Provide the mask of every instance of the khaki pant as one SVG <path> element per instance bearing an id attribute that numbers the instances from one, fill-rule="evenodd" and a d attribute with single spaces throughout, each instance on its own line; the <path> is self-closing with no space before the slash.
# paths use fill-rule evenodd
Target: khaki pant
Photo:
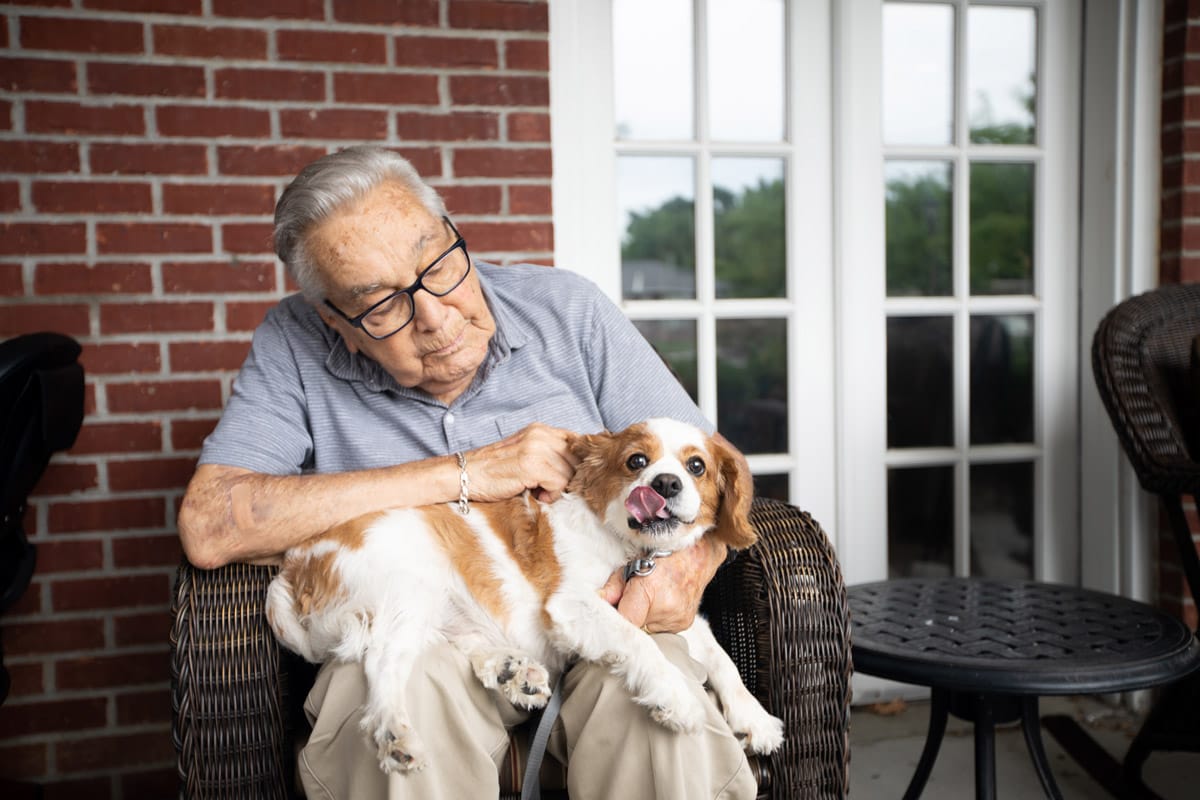
<path id="1" fill-rule="evenodd" d="M 473 800 L 499 796 L 498 770 L 508 746 L 508 727 L 524 720 L 528 714 L 512 706 L 498 693 L 481 687 L 464 656 L 450 645 L 433 648 L 419 659 L 407 692 L 410 715 L 428 750 L 430 765 L 418 772 L 387 776 L 380 770 L 373 744 L 359 727 L 365 695 L 365 676 L 359 664 L 325 664 L 304 705 L 314 729 L 299 759 L 301 777 L 309 800 Z M 703 731 L 690 735 L 670 732 L 653 721 L 645 709 L 633 703 L 624 687 L 604 667 L 582 663 L 569 670 L 564 681 L 564 702 L 548 746 L 549 754 L 568 765 L 568 789 L 572 800 L 602 798 L 679 800 L 755 798 L 756 784 L 740 746 L 728 728 L 714 700 L 703 690 L 704 669 L 689 657 L 683 638 L 665 633 L 654 640 L 673 663 L 694 678 L 695 693 L 705 697 L 709 716 Z"/>

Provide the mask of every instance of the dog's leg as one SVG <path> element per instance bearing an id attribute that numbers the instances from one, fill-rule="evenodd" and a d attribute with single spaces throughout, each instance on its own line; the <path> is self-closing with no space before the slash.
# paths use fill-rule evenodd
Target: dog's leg
<path id="1" fill-rule="evenodd" d="M 720 699 L 726 720 L 747 749 L 757 754 L 769 754 L 775 751 L 783 741 L 783 722 L 767 712 L 744 684 L 735 664 L 717 641 L 705 619 L 697 617 L 692 627 L 682 633 L 689 646 L 690 655 L 704 665 L 707 671 L 709 684 Z"/>
<path id="2" fill-rule="evenodd" d="M 532 709 L 544 707 L 549 699 L 551 693 L 550 676 L 548 669 L 531 655 L 518 649 L 498 647 L 482 642 L 460 640 L 455 643 L 467 656 L 478 679 L 485 688 L 498 690 L 514 705 L 521 708 Z"/>
<path id="3" fill-rule="evenodd" d="M 405 772 L 423 769 L 428 762 L 424 746 L 412 725 L 407 710 L 405 690 L 419 652 L 421 637 L 411 626 L 395 625 L 388 628 L 374 627 L 363 660 L 368 690 L 368 696 L 361 726 L 376 744 L 381 769 L 385 772 Z"/>
<path id="4" fill-rule="evenodd" d="M 576 653 L 583 659 L 610 665 L 613 673 L 621 677 L 636 703 L 649 709 L 652 717 L 667 728 L 691 733 L 700 730 L 705 720 L 705 706 L 689 685 L 689 680 L 659 649 L 648 634 L 634 626 L 597 595 L 589 594 L 555 597 L 547 605 L 555 639 L 564 650 Z"/>

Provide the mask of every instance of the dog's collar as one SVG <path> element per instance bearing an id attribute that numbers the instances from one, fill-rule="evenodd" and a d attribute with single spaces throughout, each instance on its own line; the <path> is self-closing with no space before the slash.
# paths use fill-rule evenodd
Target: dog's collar
<path id="1" fill-rule="evenodd" d="M 624 578 L 627 582 L 633 577 L 644 577 L 649 575 L 656 569 L 656 559 L 670 556 L 674 552 L 667 550 L 647 550 L 640 556 L 636 557 L 626 564 L 624 571 Z"/>

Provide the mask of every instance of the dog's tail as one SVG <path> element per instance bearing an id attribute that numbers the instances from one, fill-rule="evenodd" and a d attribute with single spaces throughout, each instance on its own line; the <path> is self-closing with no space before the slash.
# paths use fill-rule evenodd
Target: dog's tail
<path id="1" fill-rule="evenodd" d="M 265 613 L 270 626 L 281 643 L 307 660 L 315 663 L 321 661 L 312 650 L 310 634 L 297 615 L 292 586 L 286 575 L 286 570 L 282 570 L 269 585 L 265 607 Z"/>

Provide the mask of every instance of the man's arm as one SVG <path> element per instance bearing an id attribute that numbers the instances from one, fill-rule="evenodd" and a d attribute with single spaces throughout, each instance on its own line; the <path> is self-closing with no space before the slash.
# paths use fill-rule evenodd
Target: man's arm
<path id="1" fill-rule="evenodd" d="M 178 527 L 185 554 L 194 565 L 209 569 L 233 562 L 269 562 L 277 559 L 284 551 L 348 519 L 381 509 L 416 506 L 458 500 L 460 493 L 460 470 L 453 456 L 422 460 L 385 468 L 343 473 L 280 476 L 258 473 L 242 468 L 212 464 L 198 466 L 181 504 Z M 471 500 L 501 500 L 531 488 L 548 500 L 562 492 L 576 467 L 568 446 L 569 431 L 534 424 L 505 439 L 466 454 Z"/>

